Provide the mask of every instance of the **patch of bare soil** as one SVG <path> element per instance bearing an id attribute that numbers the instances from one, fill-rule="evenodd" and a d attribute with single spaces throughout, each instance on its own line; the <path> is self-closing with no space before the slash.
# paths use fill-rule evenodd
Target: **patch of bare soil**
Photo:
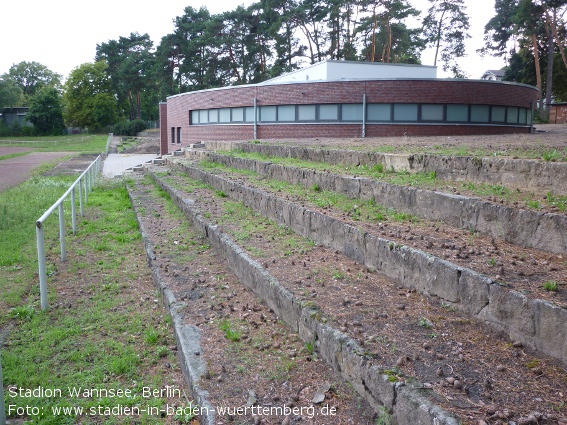
<path id="1" fill-rule="evenodd" d="M 514 156 L 524 151 L 543 150 L 552 148 L 557 149 L 567 147 L 567 124 L 543 124 L 536 126 L 536 132 L 532 134 L 521 133 L 500 135 L 432 136 L 385 137 L 363 138 L 325 138 L 261 140 L 269 143 L 288 144 L 315 148 L 377 150 L 384 146 L 395 146 L 400 150 L 396 152 L 403 152 L 416 150 L 434 153 L 437 148 L 445 148 L 468 149 L 473 151 L 482 150 L 497 152 L 499 156 Z"/>
<path id="2" fill-rule="evenodd" d="M 537 355 L 515 341 L 511 341 L 481 323 L 476 322 L 438 301 L 398 286 L 390 280 L 359 265 L 342 255 L 319 246 L 304 250 L 294 250 L 297 239 L 290 240 L 288 250 L 277 243 L 281 238 L 265 223 L 251 230 L 246 219 L 236 219 L 236 214 L 227 214 L 226 201 L 212 190 L 192 187 L 185 195 L 196 200 L 195 206 L 236 240 L 242 237 L 243 229 L 247 229 L 247 237 L 241 246 L 300 299 L 311 301 L 320 308 L 322 319 L 353 338 L 367 350 L 392 381 L 419 382 L 438 404 L 453 412 L 467 424 L 567 424 L 567 412 L 564 407 L 567 393 L 567 372 L 554 360 Z M 366 223 L 355 221 L 345 213 L 328 209 L 320 210 L 366 230 L 423 249 L 467 267 L 473 266 L 489 275 L 518 290 L 526 288 L 530 296 L 540 297 L 539 283 L 544 278 L 565 276 L 565 264 L 547 254 L 510 246 L 481 237 L 474 237 L 442 225 L 425 225 L 414 223 Z M 189 179 L 174 171 L 167 181 L 181 189 L 191 183 Z M 232 180 L 238 179 L 250 186 L 255 185 L 241 176 L 229 175 Z M 565 296 L 561 289 L 555 302 L 562 303 Z M 540 292 L 548 298 L 557 296 Z M 497 258 L 494 266 L 488 259 Z"/>
<path id="3" fill-rule="evenodd" d="M 159 138 L 142 138 L 141 142 L 121 152 L 125 154 L 155 154 L 159 155 L 160 151 L 160 142 Z"/>
<path id="4" fill-rule="evenodd" d="M 172 290 L 178 300 L 187 303 L 183 311 L 186 323 L 201 328 L 201 354 L 207 362 L 207 370 L 198 385 L 209 392 L 209 400 L 216 408 L 229 408 L 224 414 L 217 414 L 217 424 L 240 423 L 269 424 L 294 423 L 319 424 L 373 424 L 373 413 L 347 383 L 317 356 L 311 347 L 302 342 L 279 318 L 234 277 L 224 262 L 212 249 L 206 239 L 195 230 L 172 204 L 166 202 L 149 179 L 136 178 L 131 193 L 141 213 L 148 237 L 155 249 L 156 258 L 168 288 Z M 253 414 L 252 405 L 274 414 L 263 415 Z M 234 411 L 238 408 L 250 409 L 242 414 Z"/>
<path id="5" fill-rule="evenodd" d="M 81 154 L 71 158 L 66 161 L 62 162 L 57 165 L 52 169 L 44 174 L 45 176 L 62 175 L 76 175 L 81 173 L 96 159 L 98 155 L 90 154 Z"/>

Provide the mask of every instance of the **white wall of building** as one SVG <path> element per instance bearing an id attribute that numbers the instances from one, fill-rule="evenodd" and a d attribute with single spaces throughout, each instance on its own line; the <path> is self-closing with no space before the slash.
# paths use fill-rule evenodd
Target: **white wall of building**
<path id="1" fill-rule="evenodd" d="M 265 84 L 290 82 L 311 81 L 330 81 L 356 79 L 390 79 L 397 78 L 404 79 L 419 78 L 432 79 L 437 78 L 437 68 L 432 66 L 367 62 L 341 61 L 324 61 L 293 72 L 288 73 L 265 82 Z"/>

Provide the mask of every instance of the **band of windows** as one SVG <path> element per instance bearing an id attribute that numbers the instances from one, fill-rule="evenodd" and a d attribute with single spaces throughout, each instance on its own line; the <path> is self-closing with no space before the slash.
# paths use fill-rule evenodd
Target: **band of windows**
<path id="1" fill-rule="evenodd" d="M 530 125 L 532 121 L 532 111 L 528 108 L 508 106 L 456 104 L 382 104 L 368 103 L 366 107 L 366 122 L 371 123 L 456 123 L 515 125 Z M 361 123 L 363 119 L 363 104 L 314 104 L 310 105 L 274 105 L 258 106 L 258 112 L 257 123 L 325 123 L 336 122 Z M 243 123 L 254 123 L 254 107 L 237 107 L 233 108 L 225 108 L 194 110 L 190 111 L 190 125 L 205 125 Z"/>

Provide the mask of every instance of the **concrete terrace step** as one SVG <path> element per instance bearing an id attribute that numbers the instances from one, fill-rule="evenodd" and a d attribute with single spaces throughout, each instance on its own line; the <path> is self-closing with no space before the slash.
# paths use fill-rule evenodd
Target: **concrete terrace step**
<path id="1" fill-rule="evenodd" d="M 524 189 L 544 193 L 550 191 L 556 194 L 567 195 L 567 163 L 519 159 L 484 157 L 436 155 L 430 154 L 397 154 L 337 149 L 322 149 L 285 145 L 280 145 L 245 143 L 234 144 L 234 148 L 249 152 L 254 152 L 271 156 L 287 157 L 311 161 L 353 166 L 382 164 L 386 170 L 417 172 L 436 172 L 438 178 L 506 186 L 512 188 Z"/>
<path id="2" fill-rule="evenodd" d="M 373 423 L 371 415 L 366 415 L 358 397 L 349 394 L 346 385 L 340 386 L 330 367 L 318 360 L 296 361 L 301 364 L 293 374 L 286 378 L 280 387 L 271 383 L 272 391 L 268 394 L 260 394 L 255 386 L 262 378 L 246 375 L 246 369 L 254 369 L 250 364 L 238 365 L 238 371 L 233 370 L 235 361 L 243 346 L 234 347 L 225 339 L 225 347 L 219 347 L 236 357 L 219 364 L 210 359 L 219 346 L 212 347 L 208 341 L 218 325 L 216 316 L 236 323 L 249 324 L 259 316 L 263 321 L 261 328 L 251 332 L 246 341 L 258 341 L 265 333 L 282 335 L 286 345 L 282 349 L 300 351 L 303 345 L 271 311 L 256 304 L 261 302 L 243 285 L 235 279 L 221 260 L 222 256 L 207 247 L 205 236 L 199 236 L 201 229 L 206 229 L 206 234 L 221 254 L 227 252 L 243 264 L 240 269 L 247 267 L 245 258 L 235 245 L 216 229 L 189 212 L 193 202 L 186 198 L 180 205 L 194 225 L 188 233 L 181 223 L 177 223 L 179 233 L 174 236 L 180 240 L 165 242 L 162 235 L 163 231 L 170 233 L 175 229 L 164 227 L 170 223 L 171 217 L 166 221 L 167 209 L 156 207 L 156 203 L 163 204 L 163 199 L 151 193 L 151 185 L 138 175 L 128 189 L 135 207 L 154 281 L 160 291 L 172 317 L 178 345 L 178 354 L 183 371 L 192 393 L 199 407 L 201 424 L 211 425 L 234 420 L 217 414 L 216 407 L 238 407 L 246 404 L 242 396 L 255 389 L 261 407 L 277 407 L 290 402 L 286 399 L 292 390 L 303 390 L 301 375 L 312 376 L 315 372 L 318 385 L 324 386 L 324 382 L 334 382 L 343 399 L 351 402 L 341 402 L 341 420 L 368 425 Z M 274 368 L 278 370 L 275 357 L 278 351 L 268 348 L 258 351 L 249 343 L 252 350 L 270 361 L 266 369 Z M 197 250 L 197 260 L 188 263 L 184 256 L 186 251 Z M 305 410 L 310 406 L 306 400 L 294 399 L 294 405 Z M 246 309 L 232 308 L 227 316 L 221 311 L 227 303 L 235 307 L 246 306 Z M 223 379 L 232 379 L 229 390 L 223 393 Z M 276 422 L 266 418 L 262 423 L 282 423 L 281 418 Z M 262 396 L 267 396 L 271 402 L 264 406 Z M 178 249 L 184 244 L 188 244 L 192 249 Z M 248 413 L 242 419 L 253 420 Z M 211 385 L 219 390 L 207 390 Z M 344 423 L 334 420 L 326 423 Z M 219 391 L 225 395 L 219 399 Z M 235 373 L 242 378 L 235 379 Z M 314 381 L 310 376 L 309 383 Z"/>
<path id="3" fill-rule="evenodd" d="M 528 338 L 532 338 L 529 329 L 535 319 L 538 333 L 543 332 L 548 340 L 554 343 L 552 333 L 560 329 L 551 324 L 557 318 L 552 314 L 563 309 L 556 308 L 551 312 L 539 311 L 551 307 L 540 300 L 532 300 L 498 285 L 485 277 L 442 260 L 426 255 L 422 258 L 420 252 L 382 239 L 373 241 L 372 235 L 363 234 L 347 225 L 342 226 L 329 217 L 315 215 L 307 209 L 292 205 L 284 200 L 265 196 L 257 190 L 244 187 L 235 178 L 225 179 L 198 170 L 189 172 L 190 180 L 195 179 L 213 187 L 223 197 L 227 196 L 243 202 L 262 214 L 290 226 L 299 234 L 327 246 L 336 253 L 343 253 L 355 259 L 359 263 L 378 270 L 379 275 L 383 273 L 402 285 L 397 287 L 415 288 L 428 294 L 432 302 L 441 304 L 442 308 L 458 309 L 462 311 L 473 310 L 480 306 L 482 313 L 478 326 L 482 326 L 482 321 L 491 321 L 495 329 L 528 332 Z M 518 377 L 525 375 L 526 382 L 530 380 L 530 371 L 525 369 L 525 364 L 545 364 L 552 361 L 540 353 L 540 357 L 535 360 L 516 361 L 518 353 L 510 353 L 506 347 L 512 347 L 512 342 L 508 342 L 499 335 L 493 335 L 487 329 L 480 331 L 481 337 L 492 341 L 491 346 L 504 348 L 502 352 L 490 360 L 483 360 L 481 356 L 467 360 L 469 371 L 476 370 L 481 380 L 488 379 L 485 391 L 490 393 L 491 382 L 495 379 L 501 381 L 507 372 L 500 372 L 502 377 L 491 376 L 494 370 L 510 370 L 510 376 Z M 361 393 L 376 400 L 387 400 L 383 394 L 379 396 L 381 386 L 376 386 L 376 379 L 369 378 L 373 372 L 361 372 L 347 362 L 353 361 L 345 354 L 344 342 L 338 347 L 322 342 L 320 346 L 322 354 L 346 376 Z M 328 323 L 322 319 L 328 312 L 324 309 L 309 312 L 306 318 L 299 321 L 298 329 L 303 338 L 307 339 L 313 336 L 313 325 L 317 330 L 317 338 L 325 342 L 325 328 L 319 326 Z M 154 177 L 179 205 L 187 204 L 189 194 L 173 188 L 164 179 L 171 180 L 175 187 L 182 187 L 184 178 L 176 178 L 178 171 L 173 171 L 169 177 Z M 301 288 L 293 289 L 289 282 L 280 282 L 289 291 L 294 292 L 301 306 L 310 309 L 312 304 L 301 297 Z M 369 362 L 374 364 L 372 350 L 366 345 L 353 345 L 349 343 L 347 347 L 356 347 L 355 353 L 369 355 L 363 363 Z M 377 307 L 377 312 L 386 310 L 387 301 L 380 301 L 381 293 L 375 293 L 376 297 L 364 298 Z M 199 216 L 202 221 L 205 215 L 212 213 L 206 206 L 204 211 L 195 210 L 190 214 L 188 210 L 198 206 L 200 202 L 182 207 L 188 214 Z M 254 274 L 246 273 L 245 280 L 254 290 L 262 291 Z M 365 315 L 362 324 L 363 328 L 371 327 L 377 318 Z M 478 336 L 458 339 L 476 348 L 474 342 Z M 534 387 L 528 385 L 516 389 L 524 394 L 530 394 Z M 265 263 L 259 270 L 266 274 L 272 267 Z M 296 316 L 292 316 L 283 319 L 293 324 Z M 557 382 L 556 390 L 564 388 L 564 383 Z M 275 297 L 275 303 L 281 307 L 283 301 Z M 457 319 L 459 323 L 469 323 L 468 319 Z M 335 258 L 335 264 L 342 264 L 344 260 Z M 262 293 L 261 298 L 268 300 L 270 295 Z M 348 310 L 355 310 L 356 306 L 349 304 Z M 514 342 L 514 347 L 522 347 L 521 343 Z M 524 406 L 513 406 L 520 412 Z M 506 363 L 506 366 L 498 365 L 494 361 Z M 458 361 L 454 359 L 453 366 L 458 367 Z M 410 424 L 419 423 L 410 421 L 399 424 Z M 415 360 L 416 368 L 422 360 Z M 468 377 L 467 382 L 473 382 L 474 378 Z M 327 291 L 334 290 L 329 283 Z M 563 346 L 560 340 L 555 348 Z M 551 419 L 555 413 L 546 413 Z M 412 338 L 408 336 L 404 338 L 403 331 L 400 339 Z M 377 370 L 383 370 L 389 366 L 385 365 Z M 404 402 L 395 405 L 400 409 Z M 540 321 L 544 316 L 548 317 L 544 321 Z M 534 311 L 537 317 L 530 316 Z M 453 301 L 446 301 L 448 296 Z M 453 343 L 443 342 L 449 346 Z M 283 264 L 279 267 L 290 267 Z M 503 391 L 495 388 L 495 392 Z M 204 232 L 210 231 L 205 227 Z M 514 329 L 517 325 L 521 329 Z M 381 338 L 379 331 L 377 337 Z M 319 293 L 322 298 L 326 297 Z"/>
<path id="4" fill-rule="evenodd" d="M 311 210 L 263 191 L 247 187 L 237 181 L 212 174 L 190 165 L 179 163 L 179 167 L 192 178 L 203 181 L 266 216 L 290 226 L 295 232 L 343 253 L 357 262 L 376 269 L 395 280 L 405 287 L 411 287 L 445 302 L 479 320 L 488 322 L 508 335 L 511 340 L 518 340 L 542 353 L 567 363 L 567 310 L 544 300 L 532 299 L 525 295 L 500 285 L 487 276 L 416 249 L 401 245 L 387 239 L 365 232 L 332 217 Z"/>
<path id="5" fill-rule="evenodd" d="M 355 199 L 359 198 L 366 200 L 372 198 L 385 205 L 430 220 L 440 220 L 452 226 L 471 229 L 514 244 L 539 249 L 558 254 L 567 253 L 567 215 L 558 213 L 547 213 L 510 207 L 472 197 L 397 185 L 374 180 L 370 178 L 343 176 L 323 171 L 319 171 L 255 160 L 247 159 L 207 152 L 206 157 L 212 161 L 235 168 L 255 171 L 267 176 L 293 184 L 300 184 L 309 189 L 315 185 L 324 190 L 334 191 Z M 190 152 L 185 152 L 188 158 L 203 159 L 203 153 L 196 156 Z"/>
<path id="6" fill-rule="evenodd" d="M 383 368 L 375 364 L 370 353 L 349 336 L 321 320 L 321 314 L 326 314 L 313 307 L 312 303 L 301 300 L 287 289 L 257 261 L 252 258 L 226 234 L 217 226 L 210 224 L 195 205 L 194 201 L 188 198 L 186 194 L 172 187 L 151 171 L 147 169 L 160 187 L 169 193 L 174 202 L 183 210 L 189 220 L 196 226 L 202 230 L 221 257 L 225 259 L 235 275 L 297 332 L 306 343 L 316 341 L 318 350 L 326 361 L 342 374 L 377 412 L 381 412 L 384 406 L 391 412 L 395 422 L 401 425 L 407 424 L 432 423 L 450 425 L 457 425 L 460 421 L 434 403 L 419 383 L 410 384 L 393 381 Z"/>

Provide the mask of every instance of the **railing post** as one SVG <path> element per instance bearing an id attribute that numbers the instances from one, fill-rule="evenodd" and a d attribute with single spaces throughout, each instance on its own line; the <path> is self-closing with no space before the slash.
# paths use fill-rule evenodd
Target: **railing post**
<path id="1" fill-rule="evenodd" d="M 72 214 L 72 229 L 74 235 L 76 232 L 76 207 L 75 190 L 75 186 L 74 186 L 71 193 Z"/>
<path id="2" fill-rule="evenodd" d="M 60 234 L 61 256 L 61 260 L 64 261 L 66 260 L 66 254 L 65 233 L 64 212 L 64 201 L 59 204 L 59 220 Z"/>
<path id="3" fill-rule="evenodd" d="M 84 216 L 84 211 L 83 196 L 83 192 L 82 179 L 79 179 L 78 185 L 79 189 L 79 194 L 80 212 L 81 216 Z"/>
<path id="4" fill-rule="evenodd" d="M 85 191 L 85 204 L 88 204 L 88 192 L 89 194 L 88 187 L 88 172 L 86 172 L 84 177 Z"/>
<path id="5" fill-rule="evenodd" d="M 43 223 L 39 221 L 36 224 L 37 245 L 38 257 L 39 272 L 40 284 L 40 292 L 41 306 L 42 310 L 47 310 L 48 306 L 47 297 L 47 285 L 46 264 L 45 253 L 44 234 Z"/>

